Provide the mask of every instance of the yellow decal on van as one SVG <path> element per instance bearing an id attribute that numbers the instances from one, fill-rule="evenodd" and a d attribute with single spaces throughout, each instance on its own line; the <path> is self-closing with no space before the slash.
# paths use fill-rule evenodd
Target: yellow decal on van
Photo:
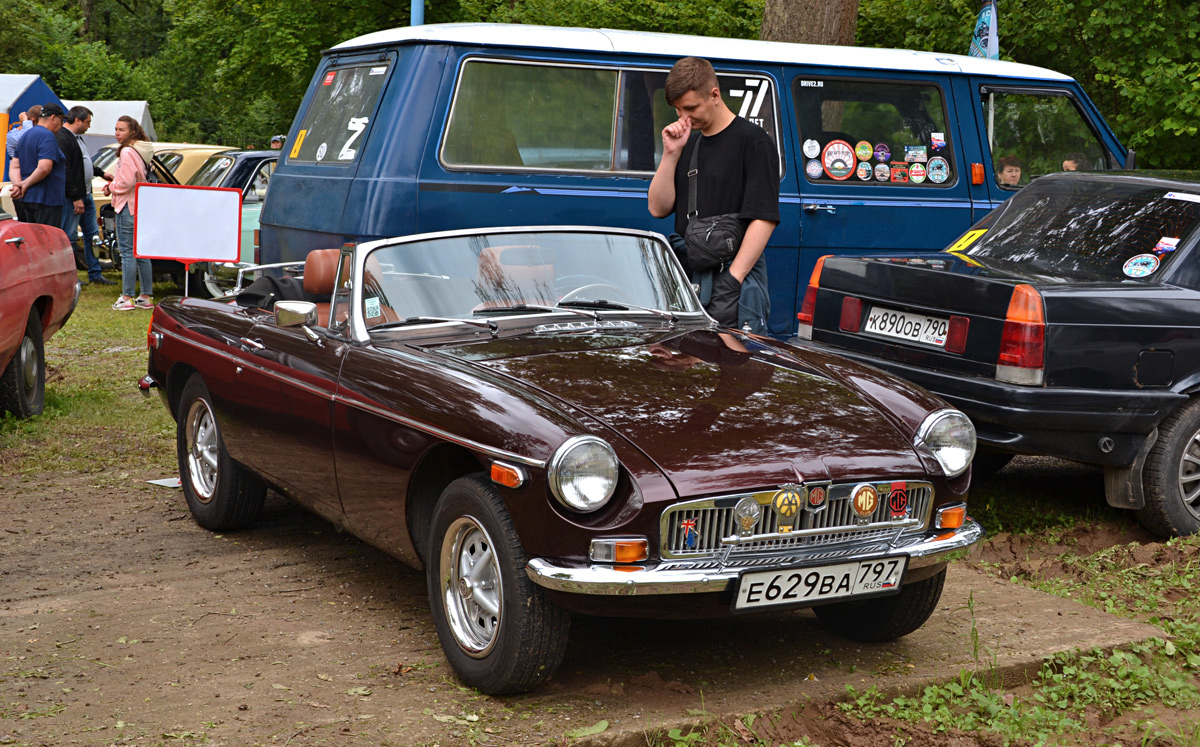
<path id="1" fill-rule="evenodd" d="M 300 130 L 293 146 L 289 154 L 289 158 L 296 158 L 298 155 L 307 133 L 307 130 Z"/>

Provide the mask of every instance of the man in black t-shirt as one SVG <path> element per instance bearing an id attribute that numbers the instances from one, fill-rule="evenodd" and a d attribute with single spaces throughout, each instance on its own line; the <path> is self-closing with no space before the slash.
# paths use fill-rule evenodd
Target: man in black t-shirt
<path id="1" fill-rule="evenodd" d="M 684 235 L 688 221 L 688 171 L 693 149 L 700 147 L 697 165 L 697 218 L 734 213 L 748 225 L 736 257 L 712 278 L 710 294 L 703 281 L 701 298 L 710 314 L 724 326 L 739 327 L 748 323 L 753 331 L 765 334 L 768 305 L 764 249 L 779 218 L 779 164 L 776 146 L 762 128 L 734 114 L 722 100 L 715 71 L 706 60 L 689 56 L 676 62 L 668 76 L 665 88 L 667 102 L 676 109 L 679 119 L 662 129 L 663 155 L 649 189 L 649 212 L 658 219 L 675 213 L 675 232 Z"/>

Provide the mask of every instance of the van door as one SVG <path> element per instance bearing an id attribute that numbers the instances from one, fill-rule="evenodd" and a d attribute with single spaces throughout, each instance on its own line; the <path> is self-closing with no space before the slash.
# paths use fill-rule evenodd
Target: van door
<path id="1" fill-rule="evenodd" d="M 973 77 L 969 79 L 970 112 L 963 112 L 964 119 L 974 118 L 985 169 L 985 181 L 993 205 L 998 205 L 1015 191 L 1037 176 L 1064 170 L 1097 171 L 1124 168 L 1126 153 L 1085 95 L 1073 81 L 1016 81 L 1012 79 Z"/>
<path id="2" fill-rule="evenodd" d="M 974 132 L 960 133 L 948 76 L 917 74 L 838 74 L 829 69 L 813 68 L 788 71 L 795 112 L 796 141 L 801 151 L 796 164 L 801 206 L 798 297 L 802 295 L 817 257 L 828 254 L 861 254 L 942 249 L 973 223 L 975 205 L 969 191 L 970 175 L 961 139 L 976 137 Z"/>

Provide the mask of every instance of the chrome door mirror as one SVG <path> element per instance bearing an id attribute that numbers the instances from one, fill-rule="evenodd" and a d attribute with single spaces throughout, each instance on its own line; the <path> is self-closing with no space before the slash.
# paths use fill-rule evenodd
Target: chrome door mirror
<path id="1" fill-rule="evenodd" d="M 274 314 L 276 326 L 280 328 L 302 326 L 317 326 L 317 311 L 315 303 L 304 301 L 281 300 L 274 303 Z"/>

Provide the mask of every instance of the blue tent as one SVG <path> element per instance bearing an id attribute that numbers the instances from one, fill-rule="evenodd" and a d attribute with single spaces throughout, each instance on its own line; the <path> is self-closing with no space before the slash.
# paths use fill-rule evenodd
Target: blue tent
<path id="1" fill-rule="evenodd" d="M 52 102 L 62 106 L 61 100 L 42 80 L 40 76 L 32 74 L 0 74 L 0 132 L 7 134 L 11 126 L 19 122 L 19 114 L 35 105 L 40 105 Z M 5 157 L 2 175 L 5 182 L 8 178 L 8 163 Z"/>

